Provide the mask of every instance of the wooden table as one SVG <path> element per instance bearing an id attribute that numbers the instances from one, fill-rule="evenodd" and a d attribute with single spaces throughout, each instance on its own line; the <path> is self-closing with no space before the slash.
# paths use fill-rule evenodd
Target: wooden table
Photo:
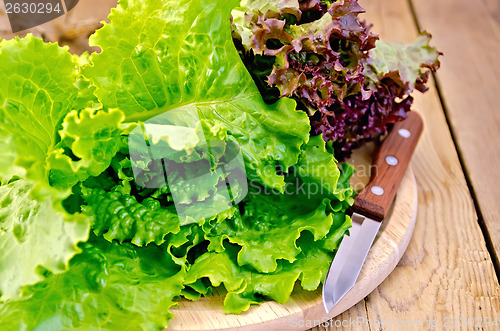
<path id="1" fill-rule="evenodd" d="M 375 24 L 373 30 L 389 41 L 413 42 L 420 30 L 427 30 L 434 35 L 432 43 L 444 52 L 442 67 L 430 83 L 430 90 L 425 94 L 416 93 L 414 109 L 424 117 L 425 129 L 412 163 L 418 185 L 419 202 L 418 217 L 412 241 L 397 268 L 378 288 L 362 301 L 330 322 L 331 327 L 318 327 L 314 330 L 339 329 L 334 325 L 344 325 L 345 330 L 398 329 L 444 329 L 446 322 L 452 330 L 454 325 L 473 317 L 475 324 L 485 326 L 486 319 L 500 318 L 500 288 L 499 284 L 500 226 L 499 208 L 500 188 L 500 108 L 500 79 L 500 16 L 500 0 L 359 0 L 366 10 L 365 19 Z M 0 15 L 0 27 L 7 18 Z M 500 329 L 494 326 L 484 330 Z M 101 0 L 83 0 L 88 2 Z"/>
<path id="2" fill-rule="evenodd" d="M 358 304 L 329 322 L 330 327 L 318 327 L 314 330 L 333 330 L 344 321 L 345 330 L 403 329 L 430 329 L 429 320 L 439 322 L 435 330 L 444 329 L 446 321 L 452 330 L 453 317 L 460 324 L 460 318 L 474 318 L 476 322 L 490 318 L 500 318 L 499 256 L 500 248 L 500 144 L 500 0 L 359 0 L 366 10 L 365 19 L 374 24 L 373 30 L 387 41 L 413 42 L 420 30 L 426 30 L 433 34 L 432 44 L 444 53 L 441 69 L 437 73 L 427 94 L 415 93 L 414 109 L 423 116 L 425 124 L 424 131 L 412 163 L 418 185 L 419 202 L 417 219 L 413 237 L 403 258 L 391 275 L 373 292 Z M 484 327 L 484 330 L 500 330 L 500 326 Z M 347 323 L 358 320 L 362 323 Z"/>

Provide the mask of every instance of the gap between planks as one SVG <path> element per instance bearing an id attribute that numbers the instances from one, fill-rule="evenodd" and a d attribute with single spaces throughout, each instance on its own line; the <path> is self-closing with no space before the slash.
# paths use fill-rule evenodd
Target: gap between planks
<path id="1" fill-rule="evenodd" d="M 500 120 L 498 92 L 500 88 L 498 58 L 500 51 L 500 2 L 496 0 L 480 0 L 476 1 L 458 0 L 420 0 L 411 2 L 421 27 L 433 33 L 435 42 L 445 54 L 442 68 L 436 75 L 444 107 L 470 189 L 476 208 L 483 234 L 490 251 L 496 258 L 500 253 L 500 229 L 498 201 L 499 196 L 498 183 L 500 179 L 498 168 L 500 161 L 500 150 L 498 143 L 500 136 Z M 495 258 L 497 277 L 498 282 L 498 262 Z"/>
<path id="2" fill-rule="evenodd" d="M 472 182 L 468 167 L 465 164 L 464 158 L 464 153 L 458 142 L 457 135 L 450 119 L 450 114 L 447 105 L 445 101 L 438 74 L 434 73 L 431 73 L 434 81 L 434 83 L 446 121 L 455 148 L 457 152 L 461 168 L 464 174 L 468 189 L 474 204 L 474 208 L 478 218 L 478 224 L 481 230 L 488 251 L 492 261 L 497 279 L 500 283 L 500 265 L 499 256 L 495 249 L 493 241 L 484 218 L 478 198 Z M 411 11 L 412 17 L 419 32 L 423 32 L 413 3 L 414 0 L 406 0 L 408 3 Z"/>

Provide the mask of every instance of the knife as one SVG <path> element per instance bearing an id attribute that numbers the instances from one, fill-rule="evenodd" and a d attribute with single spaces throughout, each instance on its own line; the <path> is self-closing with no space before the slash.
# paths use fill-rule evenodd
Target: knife
<path id="1" fill-rule="evenodd" d="M 377 234 L 382 222 L 387 215 L 414 151 L 423 128 L 422 118 L 414 111 L 407 113 L 408 118 L 403 121 L 396 123 L 377 151 L 374 158 L 375 170 L 366 187 L 356 195 L 352 210 L 352 226 L 349 230 L 349 235 L 344 237 L 334 258 L 324 282 L 323 291 L 323 304 L 328 314 L 338 302 L 349 292 L 356 282 L 369 250 Z"/>

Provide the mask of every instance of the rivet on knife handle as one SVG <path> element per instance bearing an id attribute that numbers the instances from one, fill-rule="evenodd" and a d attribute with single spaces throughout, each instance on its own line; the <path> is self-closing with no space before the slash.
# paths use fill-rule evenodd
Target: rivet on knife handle
<path id="1" fill-rule="evenodd" d="M 353 206 L 353 210 L 361 214 L 381 221 L 386 217 L 409 163 L 423 128 L 423 123 L 421 117 L 414 111 L 407 113 L 408 117 L 406 120 L 396 123 L 390 133 L 384 140 L 382 144 L 374 158 L 374 172 L 369 183 L 362 191 L 358 193 Z"/>

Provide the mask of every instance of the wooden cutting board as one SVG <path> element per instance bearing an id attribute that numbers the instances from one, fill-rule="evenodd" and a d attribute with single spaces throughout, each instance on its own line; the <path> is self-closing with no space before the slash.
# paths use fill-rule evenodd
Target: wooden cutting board
<path id="1" fill-rule="evenodd" d="M 284 330 L 290 329 L 297 330 L 304 330 L 329 320 L 348 309 L 360 301 L 375 289 L 392 271 L 400 260 L 408 245 L 415 225 L 417 205 L 417 187 L 411 166 L 406 173 L 400 187 L 391 211 L 389 215 L 382 225 L 381 229 L 369 253 L 359 277 L 354 287 L 337 305 L 327 316 L 323 307 L 321 295 L 321 286 L 317 291 L 308 292 L 297 287 L 287 304 L 283 305 L 273 302 L 266 302 L 259 306 L 251 306 L 248 311 L 239 315 L 227 315 L 223 313 L 224 290 L 214 288 L 214 293 L 195 302 L 181 300 L 177 307 L 171 309 L 175 319 L 170 321 L 168 330 Z"/>

